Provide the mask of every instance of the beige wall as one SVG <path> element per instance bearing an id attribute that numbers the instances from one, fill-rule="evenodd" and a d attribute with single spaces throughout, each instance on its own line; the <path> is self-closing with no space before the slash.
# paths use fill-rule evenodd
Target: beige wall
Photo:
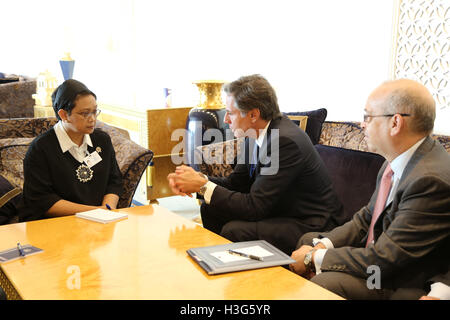
<path id="1" fill-rule="evenodd" d="M 209 78 L 232 80 L 243 74 L 262 73 L 276 87 L 282 111 L 308 110 L 325 107 L 329 110 L 328 120 L 360 120 L 367 95 L 375 86 L 392 76 L 393 48 L 393 23 L 398 0 L 332 0 L 314 1 L 292 0 L 255 0 L 239 1 L 193 0 L 189 1 L 173 0 L 159 1 L 137 0 L 56 1 L 50 0 L 1 1 L 0 6 L 3 23 L 11 27 L 2 30 L 0 57 L 0 71 L 34 75 L 48 68 L 62 81 L 58 61 L 68 49 L 76 61 L 74 77 L 86 83 L 97 95 L 103 103 L 141 110 L 163 106 L 163 87 L 173 88 L 173 103 L 179 106 L 195 106 L 198 91 L 190 82 L 194 80 Z M 450 134 L 444 123 L 437 121 L 438 132 Z M 438 121 L 446 114 L 440 113 Z"/>

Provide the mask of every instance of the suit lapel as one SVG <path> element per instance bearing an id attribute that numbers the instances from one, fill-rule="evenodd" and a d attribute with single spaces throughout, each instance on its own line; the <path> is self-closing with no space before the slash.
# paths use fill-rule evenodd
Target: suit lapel
<path id="1" fill-rule="evenodd" d="M 278 129 L 282 118 L 276 118 L 278 119 L 273 119 L 269 125 L 261 147 L 259 150 L 259 155 L 257 164 L 256 169 L 256 175 L 260 175 L 260 167 L 263 165 L 269 165 L 270 161 L 271 153 L 271 143 L 272 129 Z"/>
<path id="2" fill-rule="evenodd" d="M 405 182 L 410 174 L 424 155 L 428 153 L 432 149 L 434 142 L 432 138 L 429 135 L 424 141 L 418 148 L 414 153 L 405 168 L 394 193 L 404 189 Z M 376 234 L 377 239 L 384 229 L 382 222 L 386 214 L 390 213 L 395 197 L 395 193 L 391 201 L 387 204 L 381 213 L 376 222 L 374 227 Z M 387 164 L 387 160 L 380 170 L 380 172 L 384 172 Z M 377 182 L 377 188 L 376 192 L 378 192 L 380 178 Z M 381 230 L 380 232 L 376 232 L 376 230 Z M 380 229 L 380 223 L 382 224 Z"/>

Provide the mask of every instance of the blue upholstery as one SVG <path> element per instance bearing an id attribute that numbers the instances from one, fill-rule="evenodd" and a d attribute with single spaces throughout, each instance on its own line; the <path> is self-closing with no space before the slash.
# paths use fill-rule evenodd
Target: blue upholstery
<path id="1" fill-rule="evenodd" d="M 335 190 L 344 208 L 345 221 L 340 222 L 343 223 L 351 219 L 356 212 L 368 203 L 375 189 L 377 175 L 380 168 L 384 162 L 385 158 L 375 153 L 346 149 L 338 147 L 328 146 L 317 144 L 315 146 L 327 168 Z"/>

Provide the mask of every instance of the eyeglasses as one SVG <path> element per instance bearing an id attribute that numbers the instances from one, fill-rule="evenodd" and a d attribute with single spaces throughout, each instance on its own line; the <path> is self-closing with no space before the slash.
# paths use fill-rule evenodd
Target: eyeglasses
<path id="1" fill-rule="evenodd" d="M 88 112 L 77 112 L 76 114 L 80 115 L 85 119 L 87 119 L 91 117 L 92 116 L 94 116 L 96 119 L 101 112 L 101 110 L 99 109 L 94 110 L 96 111 Z"/>
<path id="2" fill-rule="evenodd" d="M 374 115 L 370 115 L 364 114 L 363 116 L 364 122 L 369 123 L 371 118 L 380 117 L 391 117 L 398 114 L 398 115 L 405 116 L 410 116 L 410 114 L 402 113 L 395 113 L 397 114 L 392 114 Z"/>

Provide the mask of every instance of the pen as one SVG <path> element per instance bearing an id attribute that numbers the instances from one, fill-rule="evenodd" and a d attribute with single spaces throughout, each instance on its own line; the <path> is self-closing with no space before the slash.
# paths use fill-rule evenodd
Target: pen
<path id="1" fill-rule="evenodd" d="M 227 251 L 231 254 L 238 255 L 244 257 L 249 258 L 254 260 L 263 261 L 263 258 L 261 257 L 250 254 L 248 254 L 236 251 L 230 249 L 230 250 Z"/>
<path id="2" fill-rule="evenodd" d="M 17 248 L 20 254 L 20 256 L 26 257 L 25 256 L 25 254 L 21 245 L 20 246 L 20 242 L 17 242 Z"/>
<path id="3" fill-rule="evenodd" d="M 110 206 L 107 204 L 105 204 L 105 205 L 108 210 L 112 210 Z"/>

